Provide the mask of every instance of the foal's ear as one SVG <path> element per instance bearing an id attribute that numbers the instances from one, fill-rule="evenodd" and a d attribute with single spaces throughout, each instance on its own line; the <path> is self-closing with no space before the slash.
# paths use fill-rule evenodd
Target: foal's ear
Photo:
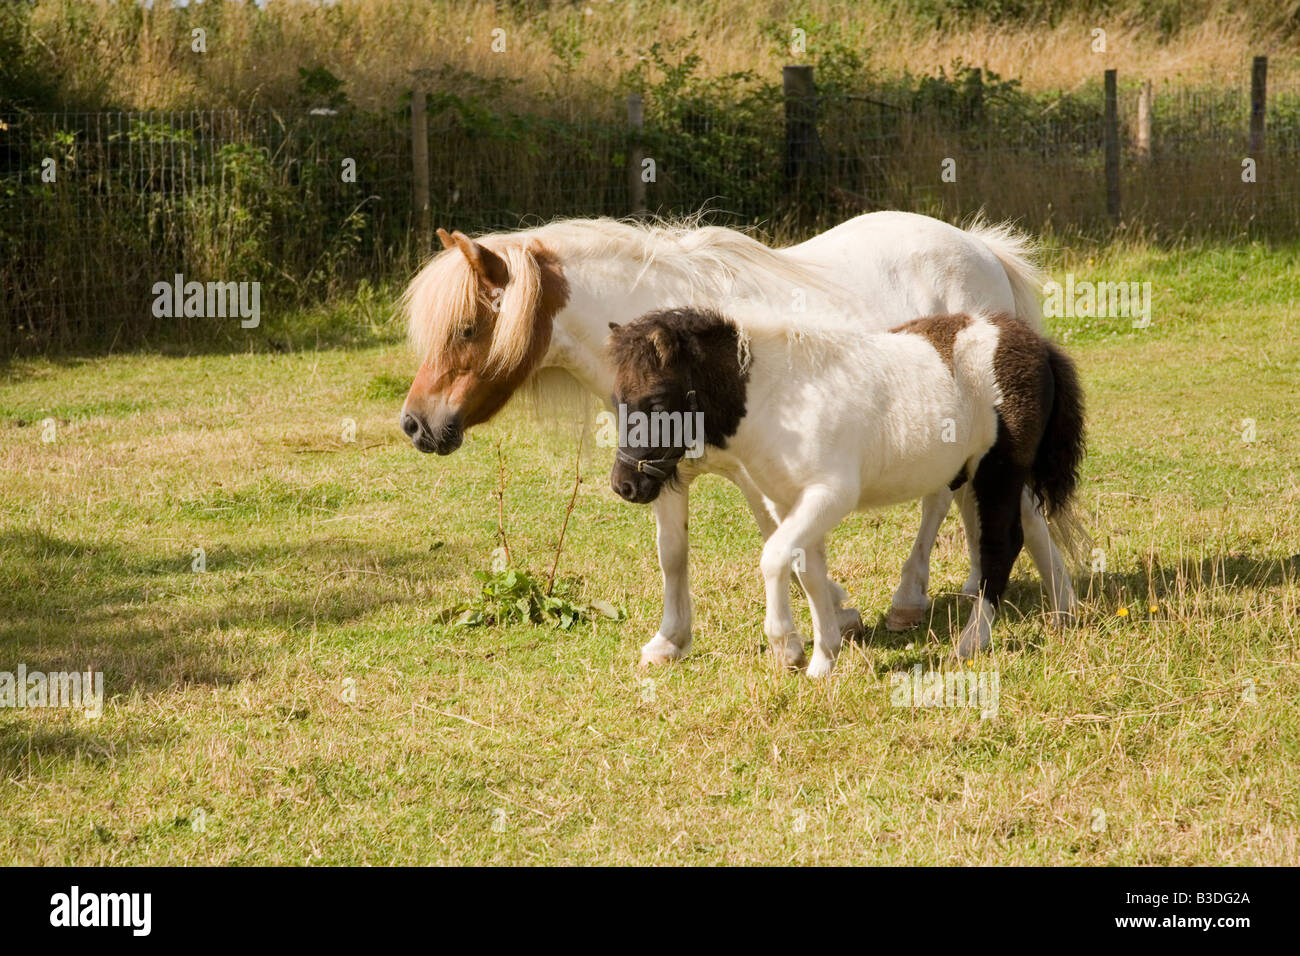
<path id="1" fill-rule="evenodd" d="M 675 358 L 675 343 L 672 334 L 665 328 L 659 326 L 652 329 L 649 335 L 650 342 L 654 347 L 663 367 L 669 366 Z"/>
<path id="2" fill-rule="evenodd" d="M 491 286 L 503 287 L 509 282 L 509 271 L 504 259 L 486 247 L 455 230 L 450 237 L 465 256 L 474 272 L 485 282 Z"/>
<path id="3" fill-rule="evenodd" d="M 451 235 L 444 228 L 438 228 L 436 231 L 437 236 L 442 244 L 444 250 L 450 249 L 456 244 Z"/>

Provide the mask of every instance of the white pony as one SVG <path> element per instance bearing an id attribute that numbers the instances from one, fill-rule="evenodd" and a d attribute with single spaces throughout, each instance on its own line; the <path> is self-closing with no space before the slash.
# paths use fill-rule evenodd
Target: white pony
<path id="1" fill-rule="evenodd" d="M 600 398 L 608 398 L 614 381 L 603 354 L 610 322 L 625 323 L 652 309 L 675 305 L 723 308 L 753 306 L 783 310 L 793 317 L 818 312 L 838 316 L 848 330 L 878 331 L 920 315 L 948 312 L 1005 313 L 1034 330 L 1041 324 L 1036 272 L 1029 259 L 1027 240 L 1005 227 L 977 226 L 965 231 L 928 217 L 897 211 L 859 216 L 804 243 L 776 251 L 734 230 L 630 224 L 611 220 L 573 220 L 477 239 L 438 230 L 445 248 L 413 278 L 403 298 L 412 343 L 423 360 L 401 411 L 401 426 L 418 450 L 447 455 L 460 446 L 465 430 L 491 418 L 525 382 L 551 381 L 550 370 L 562 371 Z M 664 585 L 664 612 L 656 635 L 641 649 L 644 664 L 674 660 L 690 649 L 692 622 L 686 553 L 689 481 L 704 470 L 723 475 L 740 487 L 765 539 L 783 516 L 740 466 L 715 461 L 704 468 L 680 467 L 679 481 L 654 500 L 658 550 Z M 894 631 L 920 624 L 926 613 L 930 551 L 954 496 L 946 488 L 924 498 L 921 526 L 885 622 Z M 1068 573 L 1041 515 L 1026 494 L 1020 504 L 1028 549 L 1047 586 L 1050 609 L 1063 619 L 1073 612 L 1075 598 Z M 979 528 L 973 500 L 963 493 L 960 501 L 973 568 L 963 589 L 972 594 L 978 587 Z M 837 615 L 844 629 L 861 626 L 852 608 L 841 608 Z M 835 604 L 845 602 L 844 590 L 832 584 Z"/>
<path id="2" fill-rule="evenodd" d="M 706 457 L 740 465 L 784 517 L 764 545 L 761 566 L 766 585 L 765 632 L 779 661 L 792 668 L 805 665 L 803 643 L 791 614 L 789 592 L 791 569 L 802 564 L 801 582 L 810 601 L 815 634 L 808 675 L 821 678 L 830 673 L 842 640 L 824 557 L 824 538 L 850 511 L 888 505 L 968 484 L 980 519 L 980 580 L 974 610 L 958 641 L 957 656 L 968 657 L 988 646 L 993 619 L 1023 540 L 1019 499 L 1028 488 L 1052 515 L 1066 510 L 1072 498 L 1084 449 L 1082 393 L 1072 363 L 1037 333 L 1007 317 L 938 316 L 919 319 L 884 333 L 847 332 L 842 322 L 822 324 L 741 313 L 736 321 L 711 310 L 680 309 L 653 312 L 629 324 L 613 325 L 609 350 L 621 419 L 640 426 L 624 430 L 610 480 L 615 491 L 628 502 L 649 503 L 672 481 L 687 449 L 685 434 L 702 428 Z"/>

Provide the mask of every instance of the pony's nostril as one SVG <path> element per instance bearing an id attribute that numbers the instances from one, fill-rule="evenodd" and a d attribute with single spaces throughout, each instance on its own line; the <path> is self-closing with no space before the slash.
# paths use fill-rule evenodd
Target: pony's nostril
<path id="1" fill-rule="evenodd" d="M 628 481 L 620 483 L 617 490 L 619 495 L 626 500 L 632 499 L 635 495 L 635 488 L 632 482 Z"/>
<path id="2" fill-rule="evenodd" d="M 414 438 L 420 429 L 419 423 L 415 416 L 409 412 L 404 414 L 401 419 L 401 428 L 408 437 Z"/>

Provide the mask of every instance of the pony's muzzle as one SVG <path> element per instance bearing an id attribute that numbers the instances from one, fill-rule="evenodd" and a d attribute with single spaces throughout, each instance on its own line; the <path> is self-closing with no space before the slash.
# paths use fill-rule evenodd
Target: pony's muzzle
<path id="1" fill-rule="evenodd" d="M 464 439 L 464 430 L 459 413 L 445 417 L 438 425 L 432 425 L 411 411 L 404 411 L 400 419 L 400 426 L 415 447 L 421 452 L 447 455 L 459 448 Z"/>
<path id="2" fill-rule="evenodd" d="M 631 503 L 642 504 L 651 502 L 658 497 L 663 483 L 620 463 L 618 463 L 611 472 L 610 483 L 612 490 L 621 498 Z"/>

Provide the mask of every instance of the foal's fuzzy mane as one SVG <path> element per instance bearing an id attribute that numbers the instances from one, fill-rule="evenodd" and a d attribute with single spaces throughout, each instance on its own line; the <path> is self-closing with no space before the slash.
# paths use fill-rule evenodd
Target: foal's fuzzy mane
<path id="1" fill-rule="evenodd" d="M 814 266 L 798 263 L 744 233 L 718 226 L 698 227 L 693 220 L 647 223 L 600 218 L 563 220 L 533 228 L 483 236 L 477 241 L 506 260 L 511 277 L 502 297 L 488 364 L 499 370 L 516 369 L 528 353 L 532 338 L 531 320 L 542 293 L 538 253 L 553 256 L 562 267 L 597 260 L 620 260 L 638 266 L 633 287 L 652 269 L 680 281 L 687 291 L 681 304 L 711 305 L 726 310 L 728 301 L 749 302 L 766 299 L 788 307 L 793 288 L 802 288 L 810 300 L 819 295 L 832 302 L 845 302 L 845 293 L 828 274 Z M 480 306 L 481 288 L 464 255 L 455 247 L 434 255 L 412 279 L 401 299 L 411 345 L 422 358 L 446 349 L 472 321 Z"/>

